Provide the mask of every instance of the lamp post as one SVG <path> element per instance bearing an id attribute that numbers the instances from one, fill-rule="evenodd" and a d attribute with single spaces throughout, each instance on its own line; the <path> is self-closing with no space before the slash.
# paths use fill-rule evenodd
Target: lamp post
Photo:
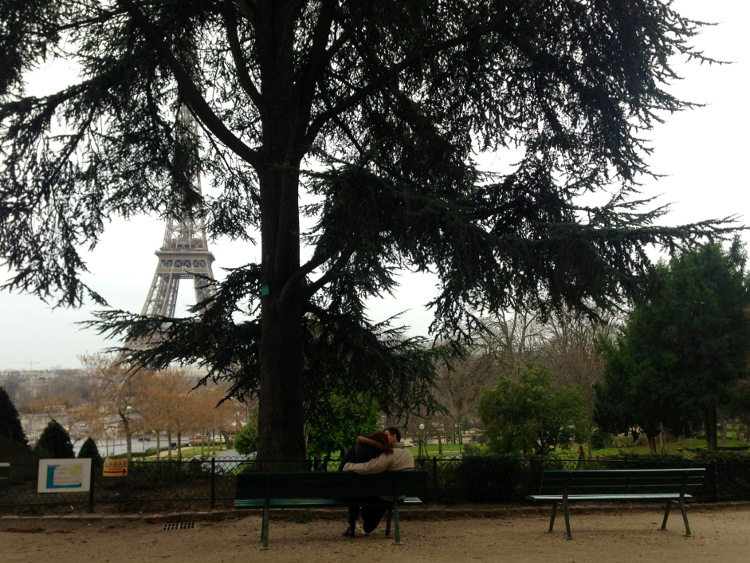
<path id="1" fill-rule="evenodd" d="M 424 459 L 426 456 L 426 449 L 425 438 L 424 434 L 425 426 L 422 422 L 419 426 L 420 431 L 419 444 L 419 450 L 418 455 L 420 459 Z"/>

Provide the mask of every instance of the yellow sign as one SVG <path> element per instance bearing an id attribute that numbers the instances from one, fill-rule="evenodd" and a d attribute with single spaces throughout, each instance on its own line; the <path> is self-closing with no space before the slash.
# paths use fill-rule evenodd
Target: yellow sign
<path id="1" fill-rule="evenodd" d="M 103 474 L 104 477 L 121 477 L 127 475 L 128 469 L 128 464 L 127 459 L 107 459 L 104 461 Z"/>

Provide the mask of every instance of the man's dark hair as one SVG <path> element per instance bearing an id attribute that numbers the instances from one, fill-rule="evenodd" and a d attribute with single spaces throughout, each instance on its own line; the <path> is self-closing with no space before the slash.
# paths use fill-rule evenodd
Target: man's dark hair
<path id="1" fill-rule="evenodd" d="M 391 434 L 396 436 L 398 442 L 402 441 L 401 440 L 401 434 L 399 430 L 395 427 L 389 427 L 384 430 L 386 430 Z"/>

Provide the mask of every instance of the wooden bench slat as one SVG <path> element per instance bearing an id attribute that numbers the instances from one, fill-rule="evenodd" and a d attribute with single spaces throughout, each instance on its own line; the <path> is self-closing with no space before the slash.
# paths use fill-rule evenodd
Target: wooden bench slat
<path id="1" fill-rule="evenodd" d="M 677 493 L 632 494 L 622 493 L 624 494 L 588 494 L 568 495 L 567 499 L 570 501 L 595 500 L 658 500 L 679 499 L 681 495 Z M 528 499 L 539 501 L 563 501 L 563 495 L 527 495 Z M 686 499 L 693 499 L 692 495 L 687 494 L 683 496 Z"/>
<path id="2" fill-rule="evenodd" d="M 244 473 L 238 476 L 236 498 L 264 498 L 268 496 L 275 498 L 306 498 L 327 497 L 335 494 L 339 498 L 359 496 L 378 496 L 402 493 L 404 488 L 415 496 L 423 495 L 426 491 L 426 471 L 409 471 L 407 472 L 385 472 L 374 475 L 361 475 L 351 472 L 314 472 Z"/>
<path id="3" fill-rule="evenodd" d="M 346 506 L 346 504 L 333 499 L 316 498 L 318 499 L 270 499 L 269 506 L 273 508 L 316 507 L 333 507 Z M 234 501 L 235 508 L 263 508 L 265 505 L 265 499 L 251 499 L 239 500 Z"/>
<path id="4" fill-rule="evenodd" d="M 349 506 L 349 503 L 334 499 L 320 498 L 314 499 L 270 499 L 269 504 L 270 508 L 311 508 L 340 507 Z M 246 499 L 242 500 L 236 499 L 234 502 L 234 507 L 239 509 L 250 508 L 263 508 L 265 504 L 265 499 Z M 417 497 L 405 497 L 399 501 L 402 505 L 417 504 L 421 504 L 422 500 Z"/>

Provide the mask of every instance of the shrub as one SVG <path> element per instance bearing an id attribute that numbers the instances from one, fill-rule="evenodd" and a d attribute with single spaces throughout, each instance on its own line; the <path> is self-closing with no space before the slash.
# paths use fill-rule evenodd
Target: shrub
<path id="1" fill-rule="evenodd" d="M 62 459 L 75 458 L 74 449 L 68 433 L 56 420 L 52 419 L 42 433 L 34 449 L 42 458 L 55 459 Z"/>
<path id="2" fill-rule="evenodd" d="M 239 454 L 247 455 L 253 452 L 257 449 L 257 441 L 258 437 L 257 428 L 257 424 L 253 421 L 244 426 L 236 436 L 234 442 L 235 449 Z"/>
<path id="3" fill-rule="evenodd" d="M 439 462 L 437 481 L 439 492 L 446 500 L 478 502 L 521 501 L 527 492 L 530 480 L 529 466 L 525 460 L 516 456 L 482 456 Z"/>
<path id="4" fill-rule="evenodd" d="M 4 387 L 0 387 L 0 435 L 13 441 L 26 445 L 28 445 L 27 439 L 24 433 L 17 409 L 12 402 Z"/>
<path id="5" fill-rule="evenodd" d="M 77 458 L 92 458 L 92 464 L 96 470 L 103 468 L 104 461 L 99 452 L 95 441 L 89 436 L 82 445 Z"/>

